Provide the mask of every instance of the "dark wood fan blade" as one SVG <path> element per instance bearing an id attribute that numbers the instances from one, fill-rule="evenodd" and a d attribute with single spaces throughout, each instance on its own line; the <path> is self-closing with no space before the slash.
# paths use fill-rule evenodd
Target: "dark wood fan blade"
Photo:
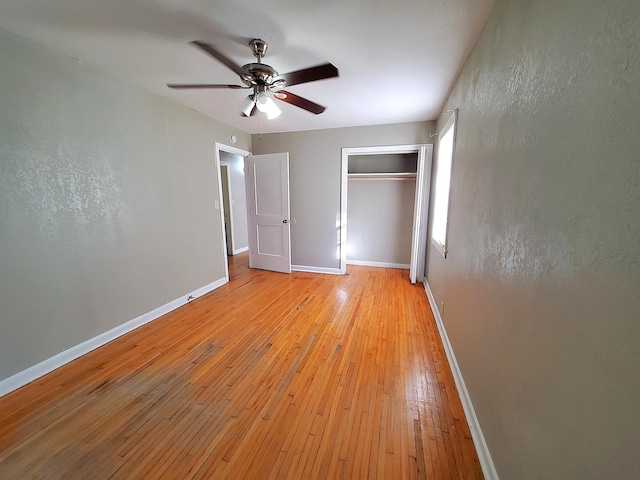
<path id="1" fill-rule="evenodd" d="M 338 77 L 339 75 L 338 69 L 330 63 L 321 65 L 283 74 L 278 76 L 273 80 L 284 79 L 286 82 L 286 86 L 290 86 L 310 82 L 329 78 Z"/>
<path id="2" fill-rule="evenodd" d="M 247 87 L 238 85 L 216 84 L 167 84 L 168 87 L 174 89 L 247 89 L 252 87 Z"/>
<path id="3" fill-rule="evenodd" d="M 232 70 L 240 76 L 243 76 L 246 72 L 237 64 L 232 60 L 217 50 L 211 45 L 207 43 L 200 41 L 192 41 L 191 44 L 199 48 L 207 53 L 219 61 Z"/>
<path id="4" fill-rule="evenodd" d="M 326 107 L 322 106 L 302 97 L 296 95 L 285 91 L 281 90 L 274 94 L 275 98 L 281 101 L 291 104 L 315 114 L 320 114 L 325 111 Z"/>

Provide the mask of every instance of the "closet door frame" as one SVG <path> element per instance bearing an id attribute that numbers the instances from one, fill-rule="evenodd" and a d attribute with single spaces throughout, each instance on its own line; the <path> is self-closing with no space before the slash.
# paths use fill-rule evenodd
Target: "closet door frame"
<path id="1" fill-rule="evenodd" d="M 433 144 L 413 144 L 411 145 L 375 146 L 364 147 L 342 148 L 340 217 L 338 222 L 339 238 L 340 272 L 345 275 L 347 262 L 346 252 L 348 224 L 347 219 L 348 165 L 350 156 L 363 155 L 416 153 L 418 157 L 414 211 L 414 224 L 413 228 L 410 277 L 412 282 L 424 280 L 426 261 L 426 248 L 432 160 Z"/>

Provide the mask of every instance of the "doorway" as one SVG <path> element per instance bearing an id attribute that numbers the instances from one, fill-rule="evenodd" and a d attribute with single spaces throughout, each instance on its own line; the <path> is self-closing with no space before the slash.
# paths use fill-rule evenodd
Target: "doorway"
<path id="1" fill-rule="evenodd" d="M 354 221 L 354 231 L 353 240 L 364 239 L 370 248 L 372 241 L 371 226 L 363 225 L 362 221 L 370 220 L 381 223 L 376 228 L 384 234 L 377 243 L 378 249 L 390 248 L 393 243 L 395 248 L 400 244 L 410 245 L 409 276 L 412 283 L 423 281 L 425 268 L 427 221 L 432 151 L 432 144 L 347 148 L 342 149 L 341 219 L 340 238 L 340 268 L 342 274 L 346 273 L 348 251 L 349 243 L 347 234 L 349 225 L 348 209 L 349 189 L 359 192 L 358 202 L 353 202 L 352 213 L 357 212 L 359 224 Z M 407 212 L 398 210 L 401 204 L 412 208 L 412 218 L 406 218 Z M 398 243 L 394 245 L 393 233 L 389 234 L 389 230 L 404 232 L 404 239 L 399 234 Z M 404 267 L 405 259 L 400 266 L 379 261 L 378 266 Z M 377 262 L 360 262 L 372 265 Z M 378 205 L 372 205 L 377 197 Z"/>
<path id="2" fill-rule="evenodd" d="M 222 160 L 221 162 L 220 169 L 220 173 L 222 189 L 222 204 L 227 252 L 227 256 L 233 256 L 233 251 L 234 240 L 233 237 L 233 228 L 231 206 L 232 197 L 230 191 L 230 165 Z"/>
<path id="3" fill-rule="evenodd" d="M 224 213 L 227 242 L 227 252 L 229 256 L 233 256 L 248 250 L 245 181 L 244 167 L 245 159 L 243 156 L 222 151 L 220 154 L 221 162 L 220 168 L 221 170 L 222 196 L 224 207 L 223 213 Z"/>
<path id="4" fill-rule="evenodd" d="M 229 280 L 229 271 L 228 258 L 248 250 L 247 237 L 246 202 L 244 175 L 244 157 L 251 155 L 249 151 L 215 142 L 215 154 L 216 170 L 218 174 L 218 198 L 220 203 L 216 202 L 215 208 L 219 210 L 221 223 L 223 230 L 223 255 L 225 259 L 225 271 L 226 279 Z"/>

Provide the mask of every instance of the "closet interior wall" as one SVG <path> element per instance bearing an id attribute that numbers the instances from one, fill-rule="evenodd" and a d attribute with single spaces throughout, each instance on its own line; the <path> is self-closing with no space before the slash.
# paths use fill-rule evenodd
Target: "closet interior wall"
<path id="1" fill-rule="evenodd" d="M 418 157 L 417 153 L 398 154 L 354 155 L 349 157 L 348 169 L 347 234 L 347 263 L 409 269 L 411 256 L 413 217 L 415 202 L 416 178 Z"/>

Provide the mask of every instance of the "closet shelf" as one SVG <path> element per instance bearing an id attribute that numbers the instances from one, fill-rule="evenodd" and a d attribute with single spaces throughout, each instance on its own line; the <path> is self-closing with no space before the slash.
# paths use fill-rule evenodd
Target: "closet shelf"
<path id="1" fill-rule="evenodd" d="M 348 178 L 351 179 L 406 179 L 416 178 L 417 174 L 414 172 L 404 172 L 400 173 L 348 173 Z"/>

